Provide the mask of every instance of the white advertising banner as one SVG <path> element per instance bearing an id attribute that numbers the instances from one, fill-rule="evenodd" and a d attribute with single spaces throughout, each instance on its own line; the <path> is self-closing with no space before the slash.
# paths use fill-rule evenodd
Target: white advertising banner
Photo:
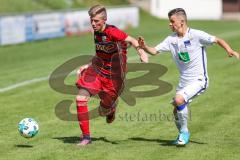
<path id="1" fill-rule="evenodd" d="M 0 45 L 14 44 L 29 41 L 33 41 L 43 39 L 48 39 L 65 36 L 66 35 L 80 35 L 80 34 L 92 31 L 92 28 L 90 23 L 90 19 L 88 14 L 88 10 L 82 10 L 80 11 L 58 12 L 48 13 L 30 14 L 22 16 L 8 16 L 0 17 Z M 125 29 L 129 27 L 137 27 L 139 24 L 139 9 L 136 7 L 120 7 L 118 8 L 107 8 L 107 12 L 108 16 L 107 23 L 115 26 L 121 29 Z"/>
<path id="2" fill-rule="evenodd" d="M 0 21 L 0 44 L 2 45 L 13 44 L 25 42 L 26 38 L 25 37 L 25 25 L 26 25 L 25 21 L 25 17 L 23 16 L 11 16 L 7 17 L 2 17 Z"/>
<path id="3" fill-rule="evenodd" d="M 33 26 L 33 34 L 34 39 L 42 39 L 49 38 L 60 37 L 65 35 L 64 30 L 64 17 L 62 13 L 50 13 L 46 14 L 42 14 L 34 15 L 32 16 Z"/>
<path id="4" fill-rule="evenodd" d="M 107 8 L 107 17 L 108 15 L 107 23 L 113 25 L 121 29 L 125 29 L 129 27 L 137 27 L 139 24 L 139 9 L 136 7 L 123 7 L 121 8 Z M 65 29 L 66 35 L 78 35 L 84 33 L 89 32 L 92 30 L 88 13 L 87 9 L 83 11 L 69 12 L 65 14 Z"/>
<path id="5" fill-rule="evenodd" d="M 69 12 L 65 14 L 65 31 L 67 35 L 79 35 L 86 32 L 90 32 L 91 30 L 90 20 L 87 11 L 76 11 L 74 12 Z"/>
<path id="6" fill-rule="evenodd" d="M 136 7 L 125 7 L 123 8 L 113 8 L 107 9 L 108 18 L 107 23 L 114 25 L 121 29 L 125 29 L 131 27 L 137 27 L 139 24 L 139 9 Z"/>

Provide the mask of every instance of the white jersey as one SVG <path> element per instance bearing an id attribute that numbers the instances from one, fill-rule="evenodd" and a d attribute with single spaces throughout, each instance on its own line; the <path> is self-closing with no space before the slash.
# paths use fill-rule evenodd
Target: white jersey
<path id="1" fill-rule="evenodd" d="M 183 87 L 196 80 L 200 80 L 205 81 L 206 88 L 208 84 L 207 62 L 206 53 L 206 46 L 213 44 L 215 40 L 215 37 L 207 33 L 202 31 L 189 28 L 188 27 L 187 33 L 182 38 L 178 37 L 176 33 L 174 33 L 166 38 L 166 39 L 155 47 L 158 53 L 159 52 L 166 52 L 170 51 L 174 60 L 175 61 L 180 73 L 180 80 L 179 84 Z"/>

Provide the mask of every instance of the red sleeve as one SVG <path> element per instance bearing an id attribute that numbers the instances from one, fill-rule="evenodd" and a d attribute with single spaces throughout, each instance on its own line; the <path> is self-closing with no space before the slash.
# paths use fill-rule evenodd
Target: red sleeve
<path id="1" fill-rule="evenodd" d="M 115 27 L 110 27 L 112 28 L 109 28 L 107 32 L 111 38 L 115 41 L 124 41 L 128 36 L 126 33 L 119 29 Z"/>

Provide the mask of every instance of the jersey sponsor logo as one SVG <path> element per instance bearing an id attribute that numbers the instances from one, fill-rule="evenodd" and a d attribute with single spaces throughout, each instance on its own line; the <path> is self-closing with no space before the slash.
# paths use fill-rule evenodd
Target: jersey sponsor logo
<path id="1" fill-rule="evenodd" d="M 188 52 L 179 52 L 178 55 L 180 60 L 184 62 L 184 63 L 188 63 L 190 61 L 190 57 Z"/>
<path id="2" fill-rule="evenodd" d="M 96 50 L 98 51 L 102 51 L 106 53 L 110 53 L 108 54 L 114 53 L 118 51 L 117 45 L 114 43 L 103 43 L 105 44 L 96 43 Z"/>

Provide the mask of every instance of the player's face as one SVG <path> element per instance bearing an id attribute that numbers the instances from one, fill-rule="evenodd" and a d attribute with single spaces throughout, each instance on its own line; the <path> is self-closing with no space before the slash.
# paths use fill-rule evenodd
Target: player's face
<path id="1" fill-rule="evenodd" d="M 169 20 L 171 22 L 169 24 L 170 28 L 173 32 L 177 32 L 181 31 L 181 30 L 183 26 L 183 21 L 181 17 L 180 16 L 172 15 Z"/>
<path id="2" fill-rule="evenodd" d="M 107 19 L 105 19 L 99 14 L 98 14 L 95 16 L 90 18 L 92 27 L 94 31 L 102 31 L 103 28 L 105 24 L 106 20 Z"/>

